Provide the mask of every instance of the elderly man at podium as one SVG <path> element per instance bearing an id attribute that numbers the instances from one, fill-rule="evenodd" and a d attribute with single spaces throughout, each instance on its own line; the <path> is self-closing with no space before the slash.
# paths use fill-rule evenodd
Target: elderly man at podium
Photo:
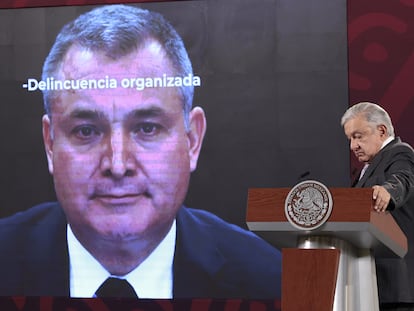
<path id="1" fill-rule="evenodd" d="M 349 108 L 344 114 L 341 121 L 345 133 L 350 142 L 350 148 L 359 162 L 364 162 L 361 172 L 353 183 L 352 187 L 373 187 L 373 194 L 374 208 L 378 213 L 389 212 L 394 218 L 407 237 L 408 243 L 408 252 L 404 258 L 400 259 L 392 258 L 376 258 L 376 263 L 380 308 L 382 310 L 414 310 L 414 152 L 412 147 L 395 136 L 393 125 L 389 115 L 382 107 L 373 103 L 361 102 Z"/>

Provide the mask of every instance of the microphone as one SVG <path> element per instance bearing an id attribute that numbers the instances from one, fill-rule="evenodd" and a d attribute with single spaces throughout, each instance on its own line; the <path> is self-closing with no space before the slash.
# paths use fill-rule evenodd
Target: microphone
<path id="1" fill-rule="evenodd" d="M 306 171 L 300 174 L 297 179 L 297 183 L 304 181 L 310 174 L 310 173 L 309 169 L 308 171 Z"/>

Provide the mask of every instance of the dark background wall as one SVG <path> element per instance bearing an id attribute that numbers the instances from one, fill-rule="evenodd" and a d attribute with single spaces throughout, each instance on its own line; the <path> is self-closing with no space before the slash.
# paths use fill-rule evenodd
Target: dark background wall
<path id="1" fill-rule="evenodd" d="M 203 1 L 184 1 L 142 4 L 147 8 L 158 11 L 165 15 L 183 36 L 193 62 L 195 73 L 202 77 L 202 87 L 197 89 L 194 104 L 202 106 L 207 114 L 208 129 L 197 171 L 193 174 L 186 205 L 209 210 L 229 221 L 244 226 L 248 187 L 290 187 L 297 183 L 305 172 L 309 172 L 306 178 L 316 179 L 332 187 L 346 187 L 349 183 L 349 156 L 347 143 L 339 124 L 340 117 L 348 105 L 347 20 L 346 0 L 207 0 Z M 46 200 L 54 200 L 52 181 L 48 174 L 41 136 L 42 99 L 40 93 L 29 93 L 20 87 L 28 77 L 40 78 L 42 63 L 60 27 L 91 6 L 55 7 L 32 9 L 0 10 L 0 138 L 2 142 L 0 169 L 0 216 L 5 216 Z"/>

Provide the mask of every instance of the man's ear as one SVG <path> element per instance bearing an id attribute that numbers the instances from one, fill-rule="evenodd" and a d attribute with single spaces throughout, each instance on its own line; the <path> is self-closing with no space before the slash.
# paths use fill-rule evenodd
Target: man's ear
<path id="1" fill-rule="evenodd" d="M 206 122 L 205 113 L 201 107 L 196 107 L 191 110 L 189 117 L 189 121 L 190 129 L 188 133 L 189 145 L 189 150 L 190 166 L 191 172 L 195 171 L 197 164 L 198 159 L 207 127 Z"/>
<path id="2" fill-rule="evenodd" d="M 377 128 L 381 135 L 381 136 L 385 136 L 386 139 L 388 136 L 387 131 L 387 127 L 385 125 L 381 124 L 382 125 L 378 125 Z"/>
<path id="3" fill-rule="evenodd" d="M 42 119 L 42 129 L 44 145 L 46 153 L 48 164 L 48 166 L 50 174 L 53 174 L 53 147 L 52 130 L 51 121 L 48 115 L 45 114 Z"/>

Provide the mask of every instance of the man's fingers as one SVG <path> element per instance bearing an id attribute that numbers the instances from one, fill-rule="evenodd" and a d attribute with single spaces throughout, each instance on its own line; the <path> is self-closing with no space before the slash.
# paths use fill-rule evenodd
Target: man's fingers
<path id="1" fill-rule="evenodd" d="M 376 200 L 378 195 L 378 190 L 379 192 L 378 187 L 379 186 L 373 186 L 373 200 Z"/>
<path id="2" fill-rule="evenodd" d="M 385 212 L 386 209 L 390 200 L 390 195 L 388 192 L 385 188 L 381 186 L 376 185 L 372 187 L 373 189 L 373 195 L 374 205 L 374 209 L 379 212 Z"/>

